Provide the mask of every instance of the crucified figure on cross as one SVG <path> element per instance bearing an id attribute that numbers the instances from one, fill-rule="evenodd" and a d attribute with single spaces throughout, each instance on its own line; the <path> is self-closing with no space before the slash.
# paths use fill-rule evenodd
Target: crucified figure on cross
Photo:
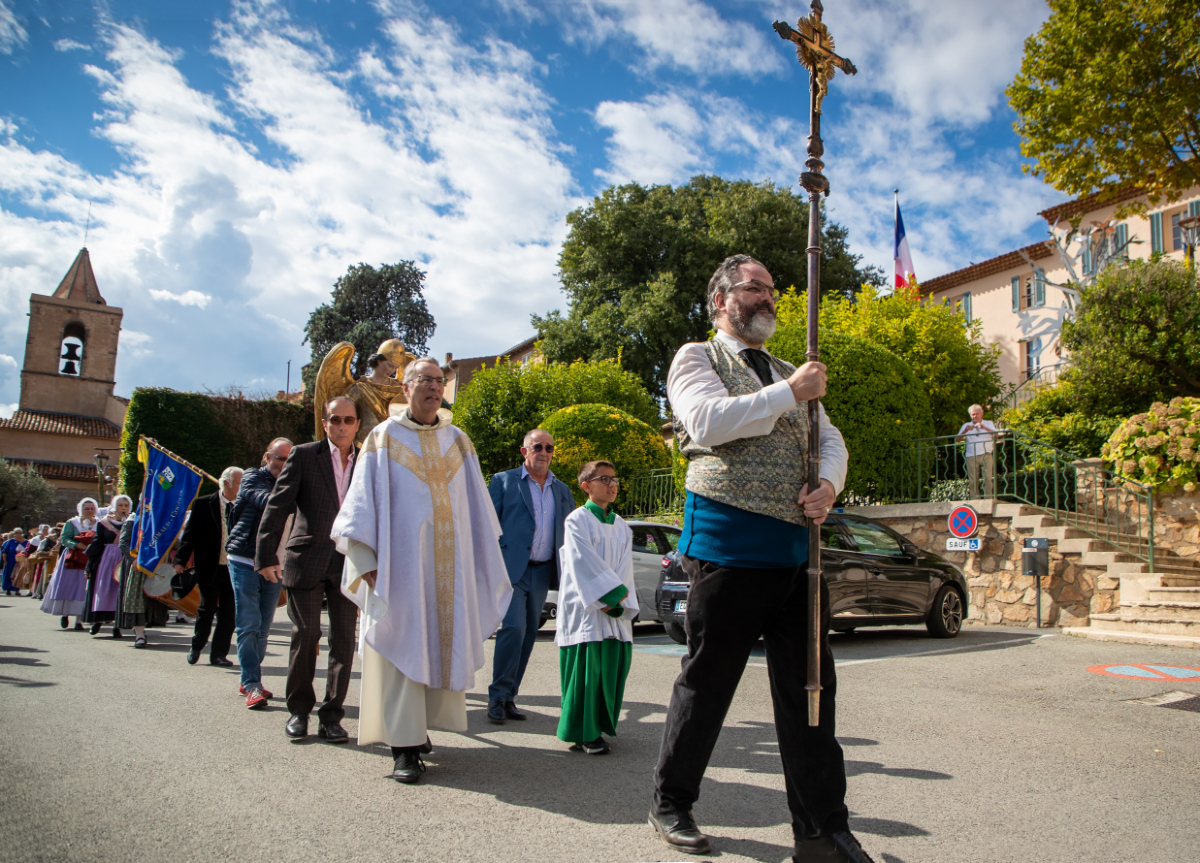
<path id="1" fill-rule="evenodd" d="M 836 54 L 834 41 L 822 20 L 823 6 L 820 0 L 813 0 L 811 16 L 798 20 L 800 31 L 796 31 L 784 22 L 774 22 L 773 27 L 780 37 L 796 44 L 799 61 L 811 72 L 814 91 L 814 111 L 819 114 L 822 101 L 828 90 L 828 82 L 833 78 L 836 68 L 841 68 L 845 74 L 855 75 L 858 71 L 851 61 Z"/>

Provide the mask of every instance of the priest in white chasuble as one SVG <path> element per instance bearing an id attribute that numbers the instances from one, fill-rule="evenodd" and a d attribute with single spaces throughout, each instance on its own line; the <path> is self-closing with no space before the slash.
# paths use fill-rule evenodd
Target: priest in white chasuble
<path id="1" fill-rule="evenodd" d="M 392 747 L 395 780 L 416 783 L 425 769 L 420 753 L 429 751 L 428 728 L 466 732 L 466 695 L 485 660 L 484 643 L 501 623 L 513 592 L 498 542 L 501 531 L 472 443 L 441 408 L 444 377 L 437 360 L 427 357 L 409 364 L 403 377 L 408 406 L 373 429 L 364 441 L 350 486 L 331 533 L 345 560 L 342 590 L 363 610 L 360 626 L 361 676 L 359 744 L 382 742 Z"/>

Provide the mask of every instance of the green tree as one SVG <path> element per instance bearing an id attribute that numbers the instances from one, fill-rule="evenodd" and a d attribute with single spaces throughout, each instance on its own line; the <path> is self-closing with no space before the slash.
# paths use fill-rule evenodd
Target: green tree
<path id="1" fill-rule="evenodd" d="M 888 475 L 887 465 L 897 444 L 903 441 L 930 437 L 932 433 L 929 402 L 922 385 L 907 362 L 886 349 L 863 338 L 831 331 L 823 337 L 822 360 L 828 367 L 831 386 L 822 402 L 832 422 L 841 432 L 849 453 L 849 467 L 845 491 L 862 495 L 874 495 L 883 491 L 880 486 Z M 805 362 L 806 332 L 804 326 L 782 325 L 768 345 L 772 353 L 794 364 Z"/>
<path id="2" fill-rule="evenodd" d="M 1200 19 L 1195 0 L 1143 0 L 1137 3 L 1114 3 L 1107 0 L 1048 0 L 1052 14 L 1037 34 L 1027 39 L 1021 71 L 1006 91 L 1018 119 L 1014 127 L 1023 138 L 1022 153 L 1035 161 L 1027 168 L 1064 193 L 1080 197 L 1098 190 L 1107 198 L 1129 183 L 1146 193 L 1150 204 L 1175 200 L 1200 181 Z M 1124 203 L 1120 215 L 1146 208 L 1146 202 Z"/>
<path id="3" fill-rule="evenodd" d="M 614 463 L 617 475 L 623 480 L 615 505 L 619 511 L 625 508 L 630 491 L 630 480 L 655 469 L 670 466 L 669 456 L 659 430 L 625 412 L 605 404 L 581 404 L 564 407 L 550 415 L 540 425 L 555 438 L 556 447 L 553 465 L 557 475 L 572 489 L 577 504 L 582 505 L 587 497 L 578 483 L 578 474 L 583 465 L 593 460 L 607 460 Z"/>
<path id="4" fill-rule="evenodd" d="M 521 460 L 519 449 L 525 433 L 538 426 L 552 413 L 570 405 L 599 403 L 620 409 L 652 427 L 661 424 L 657 404 L 646 390 L 638 376 L 624 369 L 614 359 L 593 362 L 512 364 L 505 362 L 478 371 L 453 404 L 454 422 L 469 435 L 480 458 L 484 473 L 489 474 L 515 467 Z"/>
<path id="5" fill-rule="evenodd" d="M 765 264 L 778 285 L 806 286 L 807 200 L 771 183 L 730 182 L 714 176 L 697 176 L 685 185 L 645 187 L 635 183 L 608 188 L 585 207 L 568 215 L 570 230 L 559 257 L 560 276 L 569 307 L 566 316 L 557 310 L 532 319 L 542 338 L 542 350 L 550 360 L 602 359 L 622 353 L 624 367 L 637 373 L 654 396 L 663 398 L 668 365 L 681 344 L 706 338 L 710 325 L 706 309 L 706 286 L 717 265 L 728 255 L 747 252 Z M 859 269 L 859 257 L 848 253 L 846 229 L 830 222 L 823 227 L 822 294 L 852 297 L 863 281 L 882 282 L 874 268 Z"/>
<path id="6" fill-rule="evenodd" d="M 424 274 L 410 260 L 390 265 L 382 264 L 377 268 L 361 263 L 352 266 L 335 283 L 330 301 L 313 311 L 305 328 L 305 341 L 311 344 L 312 358 L 303 375 L 309 392 L 314 392 L 315 377 L 328 351 L 340 341 L 349 341 L 355 345 L 354 374 L 358 376 L 366 373 L 366 360 L 382 342 L 392 338 L 399 338 L 408 350 L 419 356 L 427 352 L 427 343 L 437 327 L 423 295 Z"/>
<path id="7" fill-rule="evenodd" d="M 1019 407 L 1006 410 L 1003 414 L 1005 426 L 1079 457 L 1092 458 L 1100 456 L 1104 444 L 1125 419 L 1124 415 L 1114 415 L 1086 412 L 1079 409 L 1079 401 L 1075 385 L 1068 375 L 1053 385 L 1038 387 L 1033 397 Z"/>
<path id="8" fill-rule="evenodd" d="M 901 289 L 884 297 L 873 286 L 865 285 L 854 302 L 842 297 L 826 297 L 821 304 L 821 339 L 832 333 L 858 336 L 883 347 L 907 362 L 928 398 L 934 435 L 953 434 L 967 419 L 969 406 L 975 402 L 986 406 L 1001 393 L 1002 382 L 998 368 L 999 346 L 982 346 L 979 321 L 965 326 L 961 312 L 948 306 L 922 302 L 919 287 Z M 807 297 L 805 291 L 783 297 L 776 307 L 780 328 L 804 334 L 807 320 Z M 830 372 L 831 390 L 840 385 Z"/>
<path id="9" fill-rule="evenodd" d="M 32 464 L 21 466 L 0 458 L 0 521 L 10 512 L 17 511 L 22 521 L 22 529 L 27 530 L 32 526 L 32 522 L 40 518 L 53 507 L 55 500 L 55 487 L 42 477 Z"/>
<path id="10" fill-rule="evenodd" d="M 1071 377 L 1076 389 L 1078 409 L 1091 413 L 1128 414 L 1146 409 L 1155 400 L 1166 401 L 1176 396 L 1200 397 L 1200 284 L 1196 270 L 1165 258 L 1107 267 L 1090 286 L 1082 288 L 1076 318 L 1063 322 L 1062 343 L 1071 353 Z"/>

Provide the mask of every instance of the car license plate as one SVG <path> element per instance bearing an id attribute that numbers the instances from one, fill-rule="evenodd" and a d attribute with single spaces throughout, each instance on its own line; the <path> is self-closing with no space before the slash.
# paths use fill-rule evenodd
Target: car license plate
<path id="1" fill-rule="evenodd" d="M 980 551 L 982 548 L 982 540 L 978 538 L 961 539 L 949 538 L 946 541 L 946 551 Z"/>
<path id="2" fill-rule="evenodd" d="M 674 613 L 685 613 L 687 609 L 687 600 L 677 600 L 674 604 Z"/>

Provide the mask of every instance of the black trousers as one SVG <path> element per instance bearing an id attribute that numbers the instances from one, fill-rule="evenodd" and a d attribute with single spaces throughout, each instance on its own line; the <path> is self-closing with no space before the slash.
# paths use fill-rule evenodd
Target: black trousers
<path id="1" fill-rule="evenodd" d="M 836 685 L 833 657 L 828 644 L 829 604 L 827 585 L 821 584 L 822 635 L 820 652 L 822 689 L 818 727 L 807 725 L 806 669 L 808 617 L 806 613 L 807 566 L 772 569 L 733 568 L 681 556 L 680 563 L 690 582 L 686 623 L 689 649 L 673 687 L 655 778 L 654 805 L 658 813 L 690 809 L 699 797 L 700 785 L 748 658 L 760 637 L 764 640 L 777 735 L 795 838 L 808 838 L 848 829 L 848 812 L 845 805 L 846 779 L 843 754 L 834 732 Z"/>
<path id="2" fill-rule="evenodd" d="M 197 615 L 191 647 L 198 655 L 208 642 L 212 632 L 211 658 L 226 658 L 230 650 L 232 637 L 235 629 L 235 597 L 227 565 L 217 565 L 211 577 L 198 582 L 201 600 Z M 213 628 L 214 617 L 216 622 L 215 632 Z"/>
<path id="3" fill-rule="evenodd" d="M 286 689 L 287 708 L 291 714 L 308 715 L 316 704 L 314 685 L 318 646 L 321 636 L 322 598 L 327 600 L 330 629 L 325 697 L 318 714 L 320 723 L 340 722 L 345 715 L 344 704 L 351 678 L 353 658 L 356 646 L 357 606 L 341 593 L 341 568 L 329 574 L 317 585 L 307 589 L 287 587 L 287 613 L 293 622 Z"/>

